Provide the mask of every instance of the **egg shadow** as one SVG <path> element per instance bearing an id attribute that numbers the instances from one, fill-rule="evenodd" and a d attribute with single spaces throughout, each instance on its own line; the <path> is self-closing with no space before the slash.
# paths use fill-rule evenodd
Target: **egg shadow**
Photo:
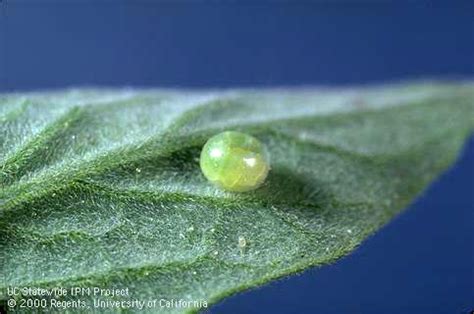
<path id="1" fill-rule="evenodd" d="M 275 206 L 287 210 L 310 210 L 313 212 L 323 208 L 330 202 L 331 198 L 329 194 L 324 188 L 322 183 L 311 177 L 298 174 L 291 169 L 284 167 L 278 167 L 271 170 L 265 183 L 258 189 L 253 192 L 251 196 L 260 202 L 264 202 L 268 206 Z"/>

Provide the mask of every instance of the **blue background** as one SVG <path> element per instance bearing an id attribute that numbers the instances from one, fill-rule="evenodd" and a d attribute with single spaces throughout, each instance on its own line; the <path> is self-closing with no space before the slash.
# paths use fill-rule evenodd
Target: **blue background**
<path id="1" fill-rule="evenodd" d="M 3 0 L 0 4 L 0 91 L 26 90 L 74 86 L 154 86 L 219 87 L 317 84 L 332 85 L 361 84 L 422 78 L 474 78 L 474 1 L 373 1 L 267 2 L 199 1 L 174 3 L 170 1 L 77 1 Z M 407 210 L 349 256 L 332 265 L 312 270 L 230 298 L 212 308 L 210 313 L 261 313 L 262 309 L 275 313 L 467 313 L 474 308 L 474 198 L 474 139 L 471 139 L 457 164 L 437 181 Z"/>

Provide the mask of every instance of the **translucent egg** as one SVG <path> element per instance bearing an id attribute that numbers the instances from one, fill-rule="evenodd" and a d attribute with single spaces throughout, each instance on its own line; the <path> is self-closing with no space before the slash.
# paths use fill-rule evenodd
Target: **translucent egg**
<path id="1" fill-rule="evenodd" d="M 240 132 L 230 131 L 226 131 L 212 137 L 207 141 L 202 150 L 200 158 L 200 166 L 204 175 L 210 182 L 223 189 L 236 192 L 243 192 L 253 190 L 259 187 L 265 180 L 270 169 L 269 160 L 268 155 L 264 146 L 259 140 L 252 136 Z"/>

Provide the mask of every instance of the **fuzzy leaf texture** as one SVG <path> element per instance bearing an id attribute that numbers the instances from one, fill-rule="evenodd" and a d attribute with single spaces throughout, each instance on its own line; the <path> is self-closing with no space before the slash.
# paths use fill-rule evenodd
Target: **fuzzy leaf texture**
<path id="1" fill-rule="evenodd" d="M 332 262 L 348 253 L 403 209 L 437 176 L 453 162 L 473 128 L 474 86 L 472 82 L 411 82 L 401 84 L 359 88 L 326 88 L 211 90 L 183 90 L 89 89 L 0 95 L 0 200 L 1 304 L 6 305 L 8 287 L 78 287 L 129 288 L 129 296 L 101 297 L 110 300 L 142 300 L 163 299 L 206 300 L 210 305 L 229 295 L 311 267 Z M 199 152 L 208 138 L 224 130 L 237 130 L 253 135 L 265 143 L 270 155 L 272 168 L 265 184 L 254 192 L 232 193 L 219 190 L 206 181 L 199 168 Z M 197 312 L 196 307 L 145 309 L 149 312 Z M 81 297 L 91 304 L 94 296 Z M 77 298 L 69 295 L 58 299 L 71 300 Z"/>

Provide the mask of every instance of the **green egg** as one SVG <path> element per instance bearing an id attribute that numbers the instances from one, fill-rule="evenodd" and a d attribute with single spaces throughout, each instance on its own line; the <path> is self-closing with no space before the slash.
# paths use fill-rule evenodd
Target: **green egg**
<path id="1" fill-rule="evenodd" d="M 205 177 L 215 185 L 225 190 L 237 192 L 243 192 L 253 190 L 259 187 L 265 180 L 270 169 L 269 160 L 268 155 L 264 146 L 259 140 L 252 136 L 239 132 L 231 131 L 227 131 L 218 134 L 210 138 L 203 147 L 200 158 L 200 167 Z"/>

